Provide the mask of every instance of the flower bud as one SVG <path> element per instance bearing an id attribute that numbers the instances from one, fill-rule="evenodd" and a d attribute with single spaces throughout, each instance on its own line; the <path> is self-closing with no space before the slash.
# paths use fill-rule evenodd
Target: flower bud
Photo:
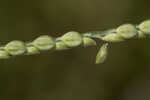
<path id="1" fill-rule="evenodd" d="M 14 55 L 19 55 L 23 54 L 26 50 L 24 43 L 24 42 L 16 40 L 14 41 L 12 41 L 8 43 L 5 47 L 5 49 L 9 54 Z"/>
<path id="2" fill-rule="evenodd" d="M 69 32 L 65 34 L 60 38 L 68 47 L 76 47 L 81 45 L 82 43 L 82 39 L 81 35 L 77 32 Z"/>
<path id="3" fill-rule="evenodd" d="M 55 47 L 55 43 L 52 37 L 51 37 L 47 35 L 42 35 L 44 36 L 41 36 L 34 40 L 32 44 L 34 46 L 40 50 L 49 50 Z"/>
<path id="4" fill-rule="evenodd" d="M 27 55 L 36 54 L 40 53 L 38 49 L 36 47 L 32 46 L 28 46 L 27 49 Z"/>
<path id="5" fill-rule="evenodd" d="M 122 37 L 126 39 L 128 39 L 134 37 L 137 33 L 136 27 L 134 25 L 130 24 L 125 24 L 123 25 L 122 25 L 116 29 L 117 34 L 118 34 Z"/>
<path id="6" fill-rule="evenodd" d="M 104 62 L 107 56 L 108 52 L 108 43 L 105 44 L 104 43 L 98 52 L 96 58 L 96 64 L 99 64 Z"/>
<path id="7" fill-rule="evenodd" d="M 4 50 L 0 50 L 0 59 L 8 59 L 9 57 L 9 56 L 8 52 Z"/>
<path id="8" fill-rule="evenodd" d="M 102 40 L 109 42 L 120 42 L 124 40 L 121 36 L 115 33 L 111 33 L 113 34 L 109 34 L 103 37 L 102 36 Z"/>
<path id="9" fill-rule="evenodd" d="M 56 42 L 56 50 L 63 50 L 68 49 L 68 48 L 64 42 L 63 41 L 60 41 Z"/>
<path id="10" fill-rule="evenodd" d="M 139 29 L 145 33 L 146 34 L 150 34 L 150 20 L 148 20 L 143 22 L 139 25 Z"/>
<path id="11" fill-rule="evenodd" d="M 88 37 L 83 37 L 83 44 L 85 47 L 90 46 L 96 45 L 96 44 L 95 40 L 92 39 Z"/>

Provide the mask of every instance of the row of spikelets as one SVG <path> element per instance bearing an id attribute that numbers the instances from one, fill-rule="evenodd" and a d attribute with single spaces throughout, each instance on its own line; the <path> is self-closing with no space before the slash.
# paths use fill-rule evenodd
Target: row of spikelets
<path id="1" fill-rule="evenodd" d="M 82 36 L 82 35 L 77 32 L 71 31 L 73 32 L 69 32 L 65 34 L 61 37 L 57 38 L 52 38 L 51 36 L 45 35 L 39 37 L 34 40 L 35 41 L 25 43 L 25 42 L 17 40 L 12 41 L 7 44 L 4 46 L 0 47 L 0 59 L 6 59 L 12 56 L 24 55 L 28 55 L 37 54 L 41 52 L 41 51 L 45 51 L 60 50 L 64 50 L 80 46 L 86 46 L 84 47 L 89 46 L 96 45 L 96 42 L 92 39 L 89 37 Z"/>
<path id="2" fill-rule="evenodd" d="M 85 47 L 90 46 L 96 45 L 96 41 L 92 38 L 94 38 L 91 33 L 89 36 L 88 33 L 82 34 L 72 31 L 73 32 L 69 32 L 60 37 L 56 38 L 52 38 L 51 36 L 45 35 L 41 36 L 37 38 L 33 41 L 29 42 L 25 42 L 17 40 L 12 41 L 5 45 L 0 47 L 0 59 L 7 59 L 11 57 L 11 56 L 24 55 L 28 55 L 37 54 L 41 52 L 42 51 L 61 50 L 64 50 L 76 47 L 83 46 Z M 136 37 L 141 38 L 143 38 L 150 34 L 150 20 L 146 20 L 139 25 L 125 24 L 120 26 L 112 31 L 108 31 L 108 33 L 104 35 L 101 35 L 101 31 L 95 38 L 97 38 L 103 41 L 108 42 L 119 42 Z M 100 49 L 96 57 L 96 64 L 103 63 L 107 56 L 107 49 L 108 43 L 105 43 Z"/>

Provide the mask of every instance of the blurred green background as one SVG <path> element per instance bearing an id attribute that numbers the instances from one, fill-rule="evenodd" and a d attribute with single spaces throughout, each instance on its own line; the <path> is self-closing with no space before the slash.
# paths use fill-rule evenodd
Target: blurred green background
<path id="1" fill-rule="evenodd" d="M 109 56 L 107 60 L 104 64 L 96 65 L 94 63 L 96 53 L 98 48 L 94 47 L 73 49 L 66 51 L 50 53 L 48 52 L 40 54 L 41 55 L 15 57 L 8 60 L 0 60 L 0 99 L 3 100 L 150 100 L 150 62 L 150 49 L 149 45 L 150 41 L 149 39 L 145 39 L 141 40 L 131 40 L 120 43 L 112 44 L 109 51 Z M 150 18 L 150 0 L 0 0 L 0 43 L 2 44 L 17 39 L 25 41 L 32 40 L 43 34 L 47 34 L 53 36 L 59 36 L 71 30 L 82 32 L 103 30 L 115 27 L 121 24 L 131 22 L 129 23 L 137 24 L 146 19 Z"/>

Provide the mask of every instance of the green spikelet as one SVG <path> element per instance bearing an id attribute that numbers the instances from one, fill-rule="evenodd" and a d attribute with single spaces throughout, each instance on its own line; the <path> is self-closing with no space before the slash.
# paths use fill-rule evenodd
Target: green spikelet
<path id="1" fill-rule="evenodd" d="M 108 53 L 108 43 L 105 44 L 104 43 L 98 52 L 96 58 L 96 64 L 98 64 L 102 63 L 106 60 Z"/>

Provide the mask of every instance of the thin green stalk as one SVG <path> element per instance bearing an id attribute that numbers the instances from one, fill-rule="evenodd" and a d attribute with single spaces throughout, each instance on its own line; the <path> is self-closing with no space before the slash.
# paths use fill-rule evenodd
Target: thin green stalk
<path id="1" fill-rule="evenodd" d="M 46 35 L 41 36 L 30 42 L 25 42 L 18 40 L 16 40 L 12 41 L 5 45 L 1 45 L 0 48 L 0 59 L 7 59 L 11 57 L 12 56 L 25 55 L 29 55 L 38 54 L 43 51 L 54 51 L 59 50 L 59 51 L 63 50 L 67 50 L 72 48 L 79 47 L 97 46 L 96 43 L 95 39 L 99 39 L 101 41 L 108 42 L 102 46 L 96 57 L 96 64 L 103 63 L 105 59 L 104 59 L 107 54 L 107 47 L 109 42 L 113 43 L 120 42 L 130 39 L 135 38 L 144 38 L 149 36 L 150 34 L 150 20 L 147 20 L 138 25 L 126 24 L 124 24 L 122 25 L 117 28 L 111 29 L 104 31 L 88 32 L 84 33 L 74 32 L 76 31 L 69 32 L 60 37 L 54 38 L 50 36 Z"/>

